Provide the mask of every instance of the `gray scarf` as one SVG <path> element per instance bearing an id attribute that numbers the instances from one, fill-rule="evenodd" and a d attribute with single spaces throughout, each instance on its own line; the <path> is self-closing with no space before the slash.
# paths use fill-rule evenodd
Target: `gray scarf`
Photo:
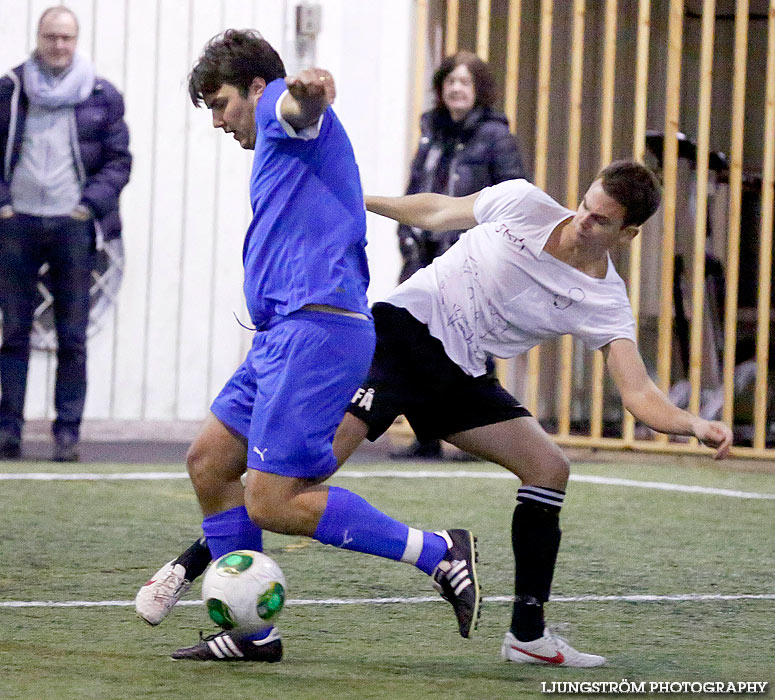
<path id="1" fill-rule="evenodd" d="M 23 80 L 25 93 L 31 104 L 50 109 L 54 109 L 79 104 L 88 98 L 94 88 L 95 80 L 95 74 L 91 62 L 75 53 L 71 66 L 63 72 L 57 75 L 51 73 L 43 68 L 35 56 L 26 61 L 23 68 Z"/>

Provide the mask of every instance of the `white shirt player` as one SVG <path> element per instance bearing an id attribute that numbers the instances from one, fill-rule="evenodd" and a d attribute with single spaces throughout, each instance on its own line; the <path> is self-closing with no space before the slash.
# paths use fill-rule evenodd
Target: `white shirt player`
<path id="1" fill-rule="evenodd" d="M 479 224 L 462 235 L 454 246 L 397 288 L 386 300 L 390 304 L 407 309 L 415 318 L 428 325 L 431 335 L 441 341 L 449 357 L 471 376 L 484 375 L 487 353 L 503 358 L 516 356 L 545 341 L 569 333 L 595 350 L 621 337 L 635 341 L 635 324 L 625 285 L 609 258 L 606 278 L 594 278 L 551 256 L 543 250 L 548 238 L 557 225 L 573 216 L 574 212 L 560 205 L 540 189 L 525 180 L 512 180 L 484 189 L 475 201 L 474 216 Z"/>

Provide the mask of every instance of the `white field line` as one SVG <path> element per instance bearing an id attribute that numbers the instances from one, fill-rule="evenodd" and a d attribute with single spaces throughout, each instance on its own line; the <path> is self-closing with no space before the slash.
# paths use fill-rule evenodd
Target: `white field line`
<path id="1" fill-rule="evenodd" d="M 775 500 L 775 494 L 753 492 L 662 482 L 640 481 L 590 475 L 571 475 L 569 480 L 577 482 L 698 494 L 748 499 Z M 144 480 L 163 480 L 188 479 L 187 472 L 137 472 L 115 473 L 36 473 L 0 473 L 0 481 L 21 480 L 56 481 Z M 362 479 L 375 478 L 418 479 L 487 479 L 504 480 L 517 479 L 514 475 L 506 471 L 490 472 L 466 471 L 435 471 L 421 470 L 409 472 L 392 470 L 369 471 L 342 470 L 336 473 L 336 477 Z"/>
<path id="2" fill-rule="evenodd" d="M 709 602 L 751 600 L 775 600 L 775 593 L 771 594 L 680 594 L 668 595 L 610 595 L 558 596 L 550 598 L 552 603 L 595 603 L 618 602 L 641 603 L 682 602 Z M 285 604 L 291 606 L 356 605 L 414 604 L 443 602 L 439 596 L 423 596 L 417 597 L 306 599 L 288 599 Z M 0 601 L 0 608 L 76 608 L 99 607 L 129 607 L 134 605 L 134 601 L 128 600 L 102 601 Z M 486 602 L 513 602 L 513 596 L 486 596 L 482 598 Z M 197 606 L 202 604 L 202 600 L 184 600 L 177 603 L 178 606 Z"/>

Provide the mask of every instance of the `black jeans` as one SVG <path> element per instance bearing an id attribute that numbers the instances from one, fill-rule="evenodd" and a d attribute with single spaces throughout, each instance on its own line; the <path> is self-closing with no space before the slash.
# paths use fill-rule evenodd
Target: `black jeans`
<path id="1" fill-rule="evenodd" d="M 0 306 L 3 316 L 0 356 L 0 435 L 17 440 L 21 437 L 30 348 L 30 336 L 36 299 L 38 271 L 43 262 L 48 262 L 58 349 L 55 394 L 56 419 L 53 426 L 54 435 L 70 432 L 77 436 L 83 412 L 86 392 L 86 335 L 89 313 L 89 293 L 94 257 L 93 221 L 77 221 L 69 216 L 37 217 L 17 213 L 9 219 L 0 221 Z"/>

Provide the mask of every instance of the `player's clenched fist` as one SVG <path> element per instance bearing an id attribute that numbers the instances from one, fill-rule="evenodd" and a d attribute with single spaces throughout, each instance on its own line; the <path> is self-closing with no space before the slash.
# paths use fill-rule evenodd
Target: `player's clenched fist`
<path id="1" fill-rule="evenodd" d="M 311 98 L 323 98 L 327 105 L 332 104 L 335 98 L 336 91 L 333 77 L 329 71 L 318 68 L 306 68 L 294 76 L 286 77 L 285 81 L 291 96 L 300 101 Z"/>
<path id="2" fill-rule="evenodd" d="M 733 440 L 733 435 L 731 429 L 724 423 L 720 421 L 709 421 L 698 418 L 694 427 L 695 436 L 704 444 L 708 446 L 716 449 L 715 459 L 723 459 L 727 457 Z"/>

